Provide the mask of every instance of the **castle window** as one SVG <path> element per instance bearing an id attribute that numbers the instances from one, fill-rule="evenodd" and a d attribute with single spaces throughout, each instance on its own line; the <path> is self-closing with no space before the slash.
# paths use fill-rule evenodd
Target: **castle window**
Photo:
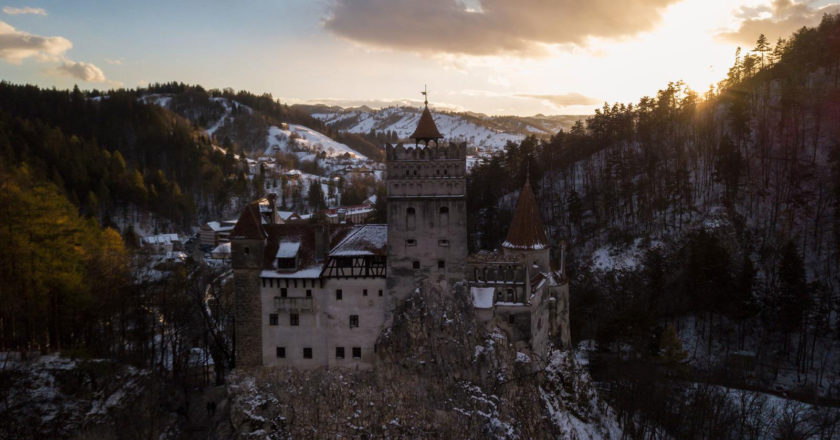
<path id="1" fill-rule="evenodd" d="M 313 355 L 312 354 L 312 348 L 310 347 L 306 347 L 304 348 L 303 349 L 303 355 L 304 359 L 312 359 Z"/>
<path id="2" fill-rule="evenodd" d="M 416 177 L 417 173 L 417 169 L 414 169 L 413 171 L 413 175 L 415 175 Z"/>
<path id="3" fill-rule="evenodd" d="M 438 240 L 438 246 L 441 247 L 448 247 L 449 245 L 449 240 L 445 239 L 440 239 L 442 240 Z"/>
<path id="4" fill-rule="evenodd" d="M 312 293 L 311 289 L 307 289 L 306 292 L 306 296 L 307 298 L 311 298 L 312 297 Z"/>
<path id="5" fill-rule="evenodd" d="M 413 270 L 414 269 L 420 269 L 420 262 L 416 260 L 412 263 Z"/>
<path id="6" fill-rule="evenodd" d="M 336 359 L 344 359 L 345 355 L 345 352 L 344 347 L 336 347 L 335 350 L 335 355 Z"/>
<path id="7" fill-rule="evenodd" d="M 384 290 L 380 289 L 378 291 L 378 296 L 382 297 L 383 295 L 383 291 Z"/>
<path id="8" fill-rule="evenodd" d="M 447 175 L 448 174 L 448 170 L 446 169 L 442 170 L 444 171 L 444 175 Z"/>
<path id="9" fill-rule="evenodd" d="M 438 268 L 440 269 L 444 269 L 445 267 L 445 261 L 443 260 L 438 260 Z"/>
<path id="10" fill-rule="evenodd" d="M 355 328 L 359 327 L 359 316 L 357 315 L 350 315 L 349 320 L 349 327 L 351 328 Z"/>
<path id="11" fill-rule="evenodd" d="M 410 173 L 408 169 L 405 170 L 405 174 L 407 177 Z"/>
<path id="12" fill-rule="evenodd" d="M 360 359 L 361 357 L 361 347 L 353 347 L 352 350 L 352 355 L 354 359 Z"/>
<path id="13" fill-rule="evenodd" d="M 509 288 L 507 290 L 507 300 L 511 302 L 515 301 L 514 300 L 514 290 Z"/>
<path id="14" fill-rule="evenodd" d="M 368 291 L 367 289 L 363 289 L 363 296 L 368 296 Z"/>
<path id="15" fill-rule="evenodd" d="M 508 318 L 510 324 L 514 324 L 515 322 L 515 315 L 511 314 Z"/>
<path id="16" fill-rule="evenodd" d="M 280 291 L 282 299 L 287 297 L 287 288 L 281 288 Z"/>
<path id="17" fill-rule="evenodd" d="M 342 300 L 343 294 L 342 289 L 337 289 L 336 292 L 336 300 Z"/>
<path id="18" fill-rule="evenodd" d="M 290 326 L 299 326 L 299 314 L 297 313 L 290 313 Z"/>
<path id="19" fill-rule="evenodd" d="M 277 326 L 278 324 L 278 315 L 276 314 L 270 314 L 269 317 L 269 325 L 272 326 Z"/>
<path id="20" fill-rule="evenodd" d="M 415 208 L 411 207 L 406 209 L 406 230 L 414 230 L 416 225 L 416 213 Z"/>
<path id="21" fill-rule="evenodd" d="M 276 348 L 276 357 L 279 358 L 285 358 L 286 356 L 285 351 L 285 347 L 281 347 L 279 346 L 277 347 Z"/>
<path id="22" fill-rule="evenodd" d="M 407 239 L 406 242 L 406 246 L 416 246 L 417 244 L 417 243 L 416 239 Z"/>
<path id="23" fill-rule="evenodd" d="M 249 249 L 248 247 L 244 247 L 243 251 L 245 255 L 248 255 L 249 253 Z"/>
<path id="24" fill-rule="evenodd" d="M 444 206 L 439 208 L 440 226 L 443 227 L 447 227 L 448 225 L 449 213 L 449 208 Z"/>
<path id="25" fill-rule="evenodd" d="M 262 281 L 262 286 L 263 288 L 266 287 L 266 279 L 264 278 L 260 280 Z"/>

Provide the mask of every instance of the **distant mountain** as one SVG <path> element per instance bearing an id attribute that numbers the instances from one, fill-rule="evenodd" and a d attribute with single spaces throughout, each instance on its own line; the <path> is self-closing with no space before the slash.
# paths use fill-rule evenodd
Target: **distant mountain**
<path id="1" fill-rule="evenodd" d="M 481 150 L 500 150 L 509 142 L 519 142 L 529 135 L 545 138 L 551 137 L 560 130 L 569 128 L 585 116 L 567 115 L 547 116 L 539 115 L 527 117 L 509 116 L 489 116 L 478 113 L 465 112 L 433 111 L 434 118 L 440 131 L 445 138 L 465 142 Z M 352 133 L 366 134 L 394 132 L 397 139 L 407 140 L 416 127 L 422 109 L 418 107 L 388 107 L 380 109 L 372 109 L 366 106 L 351 108 L 321 105 L 295 105 L 291 107 L 307 113 L 314 118 L 322 121 L 332 129 Z"/>

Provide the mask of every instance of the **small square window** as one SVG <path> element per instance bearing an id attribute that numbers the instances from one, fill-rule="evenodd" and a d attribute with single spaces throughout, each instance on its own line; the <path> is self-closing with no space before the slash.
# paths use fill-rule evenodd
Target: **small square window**
<path id="1" fill-rule="evenodd" d="M 299 314 L 297 313 L 290 313 L 290 326 L 299 326 Z"/>
<path id="2" fill-rule="evenodd" d="M 276 314 L 270 314 L 269 317 L 269 325 L 274 326 L 278 325 L 278 315 Z"/>
<path id="3" fill-rule="evenodd" d="M 342 289 L 337 289 L 336 292 L 336 300 L 342 300 L 343 296 L 343 294 Z"/>
<path id="4" fill-rule="evenodd" d="M 378 291 L 378 296 L 382 297 L 383 295 L 383 291 L 384 290 L 380 289 Z"/>
<path id="5" fill-rule="evenodd" d="M 417 243 L 416 239 L 407 239 L 406 242 L 406 246 L 416 246 L 417 244 Z"/>
<path id="6" fill-rule="evenodd" d="M 279 358 L 285 358 L 286 354 L 285 353 L 285 347 L 278 347 L 280 346 L 276 347 L 276 357 Z"/>
<path id="7" fill-rule="evenodd" d="M 449 245 L 449 240 L 447 239 L 440 239 L 442 240 L 438 240 L 438 246 L 443 247 L 448 247 Z"/>
<path id="8" fill-rule="evenodd" d="M 444 269 L 445 267 L 445 261 L 443 260 L 438 260 L 438 268 L 440 269 Z"/>
<path id="9" fill-rule="evenodd" d="M 361 347 L 353 347 L 352 350 L 352 357 L 355 359 L 360 359 L 361 357 Z"/>
<path id="10" fill-rule="evenodd" d="M 363 296 L 368 296 L 368 291 L 367 289 L 363 289 Z"/>
<path id="11" fill-rule="evenodd" d="M 345 352 L 344 347 L 336 347 L 335 350 L 335 355 L 336 359 L 344 359 L 345 355 Z"/>
<path id="12" fill-rule="evenodd" d="M 514 324 L 515 322 L 515 315 L 511 314 L 508 318 L 510 324 Z"/>
<path id="13" fill-rule="evenodd" d="M 357 315 L 351 315 L 350 314 L 349 323 L 350 328 L 354 328 L 359 327 L 359 316 Z"/>
<path id="14" fill-rule="evenodd" d="M 420 269 L 420 262 L 418 261 L 413 261 L 412 265 L 413 269 Z"/>
<path id="15" fill-rule="evenodd" d="M 312 293 L 311 289 L 307 289 L 306 292 L 306 296 L 307 298 L 311 298 L 312 297 Z"/>
<path id="16" fill-rule="evenodd" d="M 288 294 L 287 287 L 286 289 L 285 287 L 280 289 L 280 293 L 282 298 L 286 298 Z"/>
<path id="17" fill-rule="evenodd" d="M 303 349 L 303 357 L 306 359 L 312 359 L 312 348 L 310 347 L 306 347 L 304 348 Z"/>

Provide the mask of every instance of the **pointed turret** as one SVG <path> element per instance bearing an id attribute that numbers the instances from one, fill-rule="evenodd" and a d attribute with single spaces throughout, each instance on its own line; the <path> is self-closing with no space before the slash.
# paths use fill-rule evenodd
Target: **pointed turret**
<path id="1" fill-rule="evenodd" d="M 520 194 L 515 212 L 505 241 L 502 245 L 505 249 L 520 250 L 538 250 L 548 248 L 549 244 L 545 231 L 544 225 L 540 215 L 536 200 L 530 185 L 528 177 L 526 179 L 525 184 Z"/>
<path id="2" fill-rule="evenodd" d="M 417 144 L 421 141 L 427 142 L 431 140 L 437 141 L 443 137 L 439 131 L 427 106 L 426 106 L 422 113 L 416 129 L 411 136 Z"/>
<path id="3" fill-rule="evenodd" d="M 428 107 L 427 90 L 425 90 L 421 93 L 425 96 L 424 103 L 424 109 L 418 122 L 417 127 L 414 132 L 410 137 L 414 139 L 416 144 L 422 141 L 427 145 L 429 141 L 434 140 L 436 144 L 443 138 L 436 125 Z"/>

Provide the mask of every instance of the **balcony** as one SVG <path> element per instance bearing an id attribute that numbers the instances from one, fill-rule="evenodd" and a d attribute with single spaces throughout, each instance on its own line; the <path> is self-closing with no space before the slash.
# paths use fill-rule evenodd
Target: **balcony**
<path id="1" fill-rule="evenodd" d="M 313 305 L 312 298 L 298 297 L 274 297 L 275 307 L 278 311 L 299 312 L 304 311 L 304 312 L 313 310 Z"/>

